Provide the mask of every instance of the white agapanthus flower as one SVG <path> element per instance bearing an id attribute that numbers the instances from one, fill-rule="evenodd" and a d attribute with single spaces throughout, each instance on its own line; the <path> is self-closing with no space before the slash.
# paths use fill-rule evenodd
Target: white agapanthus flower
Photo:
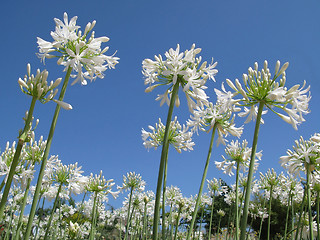
<path id="1" fill-rule="evenodd" d="M 234 141 L 232 140 L 230 144 L 229 143 L 225 149 L 226 156 L 228 157 L 222 156 L 224 160 L 220 162 L 219 161 L 215 161 L 216 167 L 221 170 L 223 171 L 223 173 L 230 175 L 228 176 L 234 175 L 233 170 L 237 168 L 237 164 L 239 168 L 239 169 L 245 172 L 248 170 L 250 162 L 251 153 L 252 149 L 248 147 L 247 146 L 248 142 L 244 139 L 241 144 L 238 140 Z M 254 167 L 255 171 L 257 169 L 259 164 L 258 161 L 261 160 L 262 155 L 262 151 L 255 153 L 256 158 Z"/>
<path id="2" fill-rule="evenodd" d="M 193 133 L 189 130 L 187 126 L 181 125 L 178 121 L 176 116 L 172 122 L 171 120 L 168 139 L 169 144 L 173 145 L 173 146 L 180 154 L 182 150 L 186 151 L 189 150 L 193 150 L 194 142 L 192 141 L 192 137 Z M 148 132 L 142 128 L 142 135 L 143 145 L 148 149 L 153 147 L 156 149 L 163 144 L 164 135 L 165 131 L 165 125 L 162 123 L 159 117 L 159 123 L 156 123 L 155 127 L 149 125 L 148 128 L 153 132 Z"/>
<path id="3" fill-rule="evenodd" d="M 120 58 L 114 56 L 114 53 L 111 57 L 104 54 L 109 48 L 108 46 L 101 50 L 101 44 L 109 41 L 109 37 L 101 37 L 95 38 L 95 32 L 92 30 L 96 23 L 96 21 L 90 22 L 87 25 L 83 34 L 79 29 L 81 28 L 75 24 L 78 17 L 74 16 L 69 22 L 67 13 L 64 13 L 64 22 L 56 18 L 54 20 L 56 24 L 55 31 L 50 33 L 54 41 L 50 42 L 44 40 L 38 37 L 39 54 L 38 55 L 44 63 L 45 58 L 49 58 L 58 57 L 58 64 L 65 66 L 64 72 L 70 67 L 78 73 L 71 76 L 76 78 L 72 84 L 79 82 L 83 85 L 87 85 L 87 79 L 94 80 L 98 77 L 100 78 L 104 78 L 103 72 L 107 69 L 114 68 Z M 88 35 L 91 31 L 91 36 Z"/>
<path id="4" fill-rule="evenodd" d="M 287 150 L 287 155 L 280 157 L 280 161 L 281 165 L 287 169 L 289 173 L 295 176 L 300 176 L 300 172 L 306 173 L 308 169 L 311 173 L 315 170 L 319 170 L 320 162 L 320 146 L 317 138 L 320 134 L 316 134 L 308 140 L 304 140 L 302 135 L 299 140 L 295 140 L 295 145 L 293 146 L 293 150 Z"/>
<path id="5" fill-rule="evenodd" d="M 235 103 L 239 106 L 243 106 L 244 110 L 238 114 L 241 117 L 247 117 L 245 124 L 256 119 L 258 111 L 258 104 L 262 103 L 268 109 L 275 113 L 285 121 L 293 126 L 293 128 L 297 130 L 297 126 L 304 121 L 303 114 L 309 113 L 308 105 L 311 98 L 309 90 L 310 86 L 305 88 L 306 84 L 305 80 L 301 88 L 299 84 L 295 85 L 289 89 L 285 88 L 286 76 L 285 71 L 290 63 L 285 63 L 280 69 L 280 61 L 277 61 L 275 69 L 275 73 L 273 77 L 270 72 L 267 61 L 265 60 L 263 69 L 258 72 L 258 63 L 254 63 L 254 70 L 250 67 L 248 70 L 248 74 L 243 74 L 243 80 L 244 88 L 238 79 L 235 80 L 235 85 L 231 80 L 227 79 L 226 81 L 229 86 L 234 92 L 226 91 L 221 92 L 217 99 L 228 99 L 228 103 Z M 240 99 L 235 99 L 235 95 L 240 95 Z M 278 113 L 277 109 L 282 111 L 282 113 Z M 281 76 L 280 81 L 276 80 Z M 264 110 L 262 114 L 267 113 Z M 262 118 L 261 121 L 263 123 Z"/>
<path id="6" fill-rule="evenodd" d="M 197 106 L 202 106 L 202 104 L 207 102 L 208 97 L 205 92 L 206 87 L 205 84 L 208 78 L 215 81 L 214 77 L 219 70 L 215 69 L 217 62 L 209 64 L 206 62 L 201 63 L 202 57 L 197 57 L 195 56 L 201 52 L 201 48 L 195 48 L 195 44 L 192 45 L 191 49 L 180 53 L 180 47 L 178 43 L 176 50 L 171 48 L 165 54 L 166 59 L 164 60 L 161 55 L 155 56 L 155 60 L 147 59 L 143 60 L 143 70 L 142 72 L 145 77 L 144 85 L 149 85 L 146 90 L 146 92 L 150 92 L 155 88 L 162 85 L 168 86 L 167 90 L 156 98 L 156 100 L 160 100 L 160 105 L 166 103 L 169 105 L 172 91 L 175 84 L 179 84 L 182 88 L 186 95 L 190 112 Z M 179 105 L 179 98 L 177 98 L 176 105 Z"/>
<path id="7" fill-rule="evenodd" d="M 115 184 L 113 179 L 106 180 L 102 174 L 102 170 L 101 170 L 99 175 L 95 174 L 96 175 L 91 174 L 85 187 L 86 190 L 93 193 L 98 193 L 99 195 L 103 195 L 105 196 L 109 194 L 109 193 L 114 197 L 112 198 L 117 198 L 119 192 L 115 192 L 111 191 L 113 185 Z"/>
<path id="8" fill-rule="evenodd" d="M 119 186 L 116 188 L 123 190 L 128 191 L 126 190 L 131 190 L 140 192 L 144 191 L 146 183 L 142 178 L 140 174 L 136 174 L 135 172 L 130 172 L 126 174 L 128 175 L 123 175 L 123 183 L 121 187 Z"/>
<path id="9" fill-rule="evenodd" d="M 50 84 L 47 81 L 48 75 L 48 71 L 43 69 L 42 73 L 38 68 L 36 75 L 31 74 L 31 67 L 29 63 L 27 66 L 27 75 L 25 75 L 23 79 L 19 78 L 18 82 L 22 92 L 33 97 L 34 97 L 42 103 L 46 103 L 50 101 L 53 101 L 60 105 L 63 109 L 69 110 L 73 108 L 70 104 L 54 99 L 58 91 L 57 87 L 60 83 L 62 79 L 60 78 L 56 79 L 55 81 L 51 81 Z"/>

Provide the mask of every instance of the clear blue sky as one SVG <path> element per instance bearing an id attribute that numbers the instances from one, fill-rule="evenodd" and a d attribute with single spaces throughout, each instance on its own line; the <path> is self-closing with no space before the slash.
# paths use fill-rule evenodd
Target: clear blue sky
<path id="1" fill-rule="evenodd" d="M 1 5 L 1 39 L 0 49 L 2 56 L 0 60 L 2 85 L 0 90 L 1 124 L 0 148 L 4 148 L 7 140 L 11 142 L 16 139 L 19 129 L 23 127 L 22 118 L 32 99 L 21 92 L 17 82 L 18 78 L 25 76 L 27 63 L 31 63 L 33 73 L 37 68 L 49 70 L 49 80 L 64 77 L 63 68 L 48 58 L 45 67 L 36 56 L 37 49 L 36 36 L 52 42 L 50 33 L 55 27 L 53 18 L 63 19 L 63 13 L 67 12 L 69 17 L 78 16 L 77 24 L 84 28 L 89 21 L 96 20 L 96 36 L 109 36 L 110 53 L 116 51 L 120 61 L 115 70 L 106 71 L 105 77 L 83 87 L 79 84 L 68 87 L 65 100 L 73 105 L 73 111 L 61 111 L 55 133 L 50 154 L 57 154 L 65 164 L 79 162 L 86 174 L 97 173 L 102 169 L 106 179 L 113 178 L 119 186 L 122 182 L 122 176 L 131 170 L 140 173 L 147 184 L 146 189 L 155 191 L 160 157 L 161 149 L 148 151 L 143 147 L 141 137 L 141 127 L 146 129 L 149 124 L 154 125 L 158 118 L 166 119 L 167 106 L 160 106 L 154 99 L 161 90 L 145 94 L 141 64 L 144 58 L 152 58 L 156 54 L 162 54 L 179 43 L 182 50 L 188 49 L 194 43 L 203 50 L 201 54 L 204 60 L 211 61 L 212 56 L 218 63 L 217 83 L 209 82 L 207 92 L 211 101 L 215 101 L 214 88 L 220 88 L 222 80 L 240 78 L 256 60 L 262 67 L 264 59 L 268 60 L 270 69 L 274 69 L 275 62 L 279 59 L 282 63 L 289 61 L 290 65 L 287 72 L 287 87 L 306 81 L 311 87 L 312 98 L 310 105 L 311 113 L 305 117 L 306 121 L 295 131 L 292 127 L 270 112 L 264 118 L 265 124 L 261 126 L 257 150 L 263 150 L 263 155 L 259 171 L 265 172 L 272 167 L 279 173 L 282 169 L 279 164 L 279 159 L 301 134 L 305 138 L 319 131 L 320 115 L 320 74 L 319 70 L 320 42 L 320 2 L 315 0 L 305 1 L 219 1 L 213 0 L 207 1 L 175 0 L 167 1 L 133 0 L 103 1 L 4 1 Z M 180 187 L 184 195 L 197 194 L 208 149 L 210 134 L 202 133 L 194 137 L 195 145 L 194 151 L 177 154 L 173 148 L 169 153 L 168 174 L 168 185 L 172 184 Z M 47 137 L 55 106 L 54 103 L 41 104 L 37 103 L 34 115 L 41 120 L 35 135 Z M 215 167 L 214 160 L 220 160 L 225 147 L 221 146 L 214 148 L 208 178 L 221 177 L 229 183 L 234 183 L 234 178 L 226 176 Z M 186 102 L 181 93 L 181 106 L 173 112 L 182 124 L 188 119 L 189 113 Z M 254 124 L 245 125 L 244 136 L 251 145 Z M 120 205 L 121 198 L 117 201 L 109 201 L 116 206 Z M 242 125 L 245 119 L 237 118 L 238 125 Z"/>

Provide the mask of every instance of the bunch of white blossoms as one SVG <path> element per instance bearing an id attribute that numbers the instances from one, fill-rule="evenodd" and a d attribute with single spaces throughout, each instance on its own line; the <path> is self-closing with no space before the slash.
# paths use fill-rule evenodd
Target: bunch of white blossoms
<path id="1" fill-rule="evenodd" d="M 287 150 L 287 155 L 280 157 L 280 161 L 281 165 L 287 169 L 289 173 L 295 176 L 300 176 L 300 170 L 306 174 L 307 168 L 311 173 L 315 170 L 319 170 L 320 162 L 320 134 L 318 133 L 314 135 L 308 140 L 304 140 L 302 135 L 299 140 L 295 140 L 295 145 L 293 146 L 293 150 Z"/>
<path id="2" fill-rule="evenodd" d="M 201 48 L 195 48 L 195 44 L 192 45 L 191 49 L 180 53 L 180 47 L 178 43 L 176 50 L 171 48 L 165 54 L 166 59 L 164 61 L 161 55 L 155 57 L 155 61 L 146 58 L 143 62 L 143 70 L 142 72 L 145 77 L 144 85 L 149 85 L 145 91 L 150 92 L 155 88 L 162 85 L 169 85 L 168 89 L 162 94 L 157 96 L 156 100 L 161 100 L 160 104 L 161 106 L 166 102 L 169 106 L 170 102 L 170 98 L 174 84 L 179 84 L 185 93 L 188 103 L 189 110 L 191 111 L 198 106 L 202 106 L 202 104 L 207 102 L 208 97 L 205 92 L 206 87 L 205 84 L 208 78 L 215 81 L 214 76 L 219 70 L 215 69 L 217 62 L 209 64 L 206 62 L 201 63 L 202 57 L 197 57 L 195 56 L 201 52 Z M 178 107 L 180 103 L 178 96 L 175 103 Z"/>
<path id="3" fill-rule="evenodd" d="M 192 142 L 192 137 L 193 133 L 187 129 L 189 128 L 184 125 L 182 127 L 178 121 L 176 116 L 173 121 L 171 121 L 169 128 L 168 140 L 169 144 L 172 144 L 177 151 L 181 154 L 181 150 L 187 151 L 188 150 L 193 150 L 194 142 Z M 153 147 L 156 149 L 163 144 L 164 135 L 165 131 L 165 125 L 162 123 L 159 117 L 159 123 L 156 123 L 155 127 L 149 125 L 148 128 L 153 132 L 148 132 L 142 128 L 142 133 L 143 145 L 148 149 Z"/>
<path id="4" fill-rule="evenodd" d="M 299 124 L 305 120 L 302 115 L 309 113 L 308 106 L 309 100 L 311 99 L 309 90 L 310 86 L 304 89 L 306 84 L 305 80 L 301 89 L 299 84 L 295 85 L 288 90 L 285 86 L 286 78 L 285 70 L 286 70 L 289 64 L 288 62 L 283 65 L 279 71 L 281 61 L 277 61 L 275 68 L 275 73 L 272 78 L 267 61 L 265 61 L 263 69 L 258 72 L 258 63 L 254 63 L 254 70 L 250 67 L 248 70 L 248 74 L 243 74 L 244 89 L 238 79 L 235 80 L 235 86 L 232 81 L 228 79 L 226 81 L 230 88 L 232 88 L 235 92 L 233 93 L 225 91 L 221 92 L 217 99 L 226 99 L 226 107 L 236 103 L 238 106 L 244 106 L 244 112 L 237 114 L 242 117 L 247 116 L 245 123 L 249 122 L 257 117 L 258 108 L 257 103 L 263 103 L 266 107 L 279 116 L 285 121 L 290 124 L 296 129 Z M 276 112 L 274 108 L 282 109 L 286 115 Z M 243 97 L 236 100 L 232 98 L 239 94 Z M 276 81 L 279 76 L 281 76 L 280 81 Z M 266 113 L 265 110 L 262 114 Z"/>
<path id="5" fill-rule="evenodd" d="M 43 69 L 42 73 L 38 68 L 37 72 L 35 77 L 31 72 L 31 68 L 30 64 L 27 64 L 27 75 L 25 75 L 23 79 L 19 78 L 18 82 L 20 86 L 22 92 L 33 97 L 34 97 L 42 103 L 46 103 L 52 100 L 58 104 L 62 107 L 67 110 L 72 109 L 71 105 L 58 100 L 53 99 L 56 95 L 58 91 L 56 87 L 60 84 L 61 80 L 61 78 L 56 79 L 55 81 L 51 81 L 49 85 L 47 81 L 48 75 L 48 71 Z"/>
<path id="6" fill-rule="evenodd" d="M 226 143 L 225 137 L 230 134 L 239 138 L 243 131 L 243 127 L 238 127 L 240 128 L 235 127 L 234 121 L 235 115 L 232 114 L 232 109 L 225 107 L 224 100 L 220 98 L 214 106 L 211 102 L 201 107 L 197 107 L 194 111 L 192 116 L 190 116 L 190 120 L 188 120 L 187 125 L 192 128 L 192 132 L 198 132 L 198 128 L 203 131 L 206 131 L 205 127 L 209 127 L 209 132 L 216 124 L 218 135 L 217 146 L 221 143 L 225 145 Z"/>
<path id="7" fill-rule="evenodd" d="M 133 191 L 137 191 L 140 192 L 144 191 L 146 183 L 142 178 L 140 174 L 136 174 L 135 172 L 130 172 L 126 174 L 128 175 L 123 175 L 123 182 L 122 187 L 118 186 L 117 188 L 125 191 L 129 189 Z"/>
<path id="8" fill-rule="evenodd" d="M 95 38 L 95 32 L 92 30 L 96 23 L 96 21 L 90 22 L 87 25 L 83 34 L 79 29 L 80 27 L 76 25 L 77 16 L 73 17 L 69 22 L 67 13 L 64 13 L 64 22 L 56 18 L 54 18 L 56 25 L 55 31 L 50 34 L 55 41 L 51 42 L 46 41 L 38 37 L 39 55 L 43 62 L 47 58 L 51 58 L 55 57 L 59 58 L 58 63 L 66 67 L 65 71 L 70 67 L 77 72 L 77 75 L 71 76 L 76 78 L 72 84 L 80 81 L 82 85 L 86 85 L 87 83 L 86 79 L 95 80 L 97 77 L 102 78 L 104 77 L 103 73 L 107 68 L 112 69 L 118 62 L 119 58 L 118 57 L 103 55 L 109 48 L 108 46 L 101 50 L 101 43 L 110 41 L 108 37 L 103 37 Z M 91 31 L 91 36 L 88 35 Z M 84 73 L 82 68 L 84 68 Z"/>
<path id="9" fill-rule="evenodd" d="M 248 142 L 244 139 L 241 144 L 238 140 L 234 141 L 232 140 L 230 144 L 229 143 L 225 149 L 226 156 L 228 157 L 221 156 L 224 160 L 220 162 L 216 161 L 215 162 L 217 168 L 221 170 L 223 170 L 224 173 L 230 175 L 228 176 L 234 175 L 233 170 L 237 168 L 237 165 L 244 173 L 248 170 L 250 162 L 250 158 L 252 149 L 248 147 L 247 146 Z M 255 153 L 255 157 L 254 167 L 255 171 L 258 167 L 258 161 L 261 160 L 262 155 L 262 151 Z"/>

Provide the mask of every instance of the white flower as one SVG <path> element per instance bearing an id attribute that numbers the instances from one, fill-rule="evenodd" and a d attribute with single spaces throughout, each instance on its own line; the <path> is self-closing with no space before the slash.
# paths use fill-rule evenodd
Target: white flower
<path id="1" fill-rule="evenodd" d="M 193 150 L 194 142 L 192 142 L 192 137 L 193 133 L 187 129 L 189 128 L 184 125 L 182 127 L 178 121 L 176 116 L 173 121 L 171 121 L 169 128 L 168 138 L 169 144 L 172 144 L 177 151 L 181 154 L 181 150 L 187 151 L 188 150 Z M 155 127 L 149 125 L 149 129 L 153 132 L 148 132 L 142 128 L 142 135 L 143 145 L 148 149 L 153 147 L 156 149 L 163 144 L 164 135 L 165 129 L 165 125 L 162 123 L 160 117 L 158 122 Z"/>
<path id="2" fill-rule="evenodd" d="M 196 105 L 201 106 L 207 102 L 208 97 L 204 91 L 206 89 L 205 84 L 207 79 L 211 79 L 215 81 L 214 76 L 218 72 L 215 68 L 218 63 L 212 63 L 207 66 L 207 62 L 201 63 L 201 57 L 196 57 L 197 54 L 200 53 L 201 49 L 195 47 L 194 43 L 190 49 L 180 53 L 180 47 L 178 43 L 176 50 L 171 48 L 165 54 L 166 59 L 164 61 L 161 55 L 155 57 L 155 61 L 146 58 L 143 62 L 143 70 L 142 72 L 145 77 L 144 84 L 150 86 L 145 90 L 148 92 L 161 85 L 168 85 L 169 87 L 164 94 L 158 96 L 156 100 L 161 100 L 160 106 L 165 102 L 169 105 L 169 99 L 168 95 L 171 96 L 173 85 L 178 84 L 181 86 L 187 97 L 189 110 L 192 112 Z M 194 99 L 197 103 L 195 105 Z"/>
<path id="3" fill-rule="evenodd" d="M 73 81 L 72 85 L 79 81 L 83 85 L 87 85 L 87 79 L 94 80 L 98 77 L 100 78 L 104 78 L 103 72 L 108 68 L 113 68 L 118 63 L 119 57 L 109 56 L 104 54 L 109 48 L 108 46 L 101 50 L 101 43 L 109 41 L 109 37 L 103 37 L 95 38 L 93 28 L 97 22 L 88 23 L 83 36 L 76 23 L 77 17 L 73 17 L 69 22 L 67 13 L 64 13 L 64 22 L 55 18 L 56 27 L 54 32 L 51 32 L 51 35 L 54 40 L 52 43 L 39 38 L 38 37 L 39 55 L 43 62 L 46 58 L 59 57 L 58 64 L 65 66 L 64 72 L 70 67 L 78 73 L 70 76 L 77 78 Z M 92 32 L 90 38 L 88 32 Z"/>

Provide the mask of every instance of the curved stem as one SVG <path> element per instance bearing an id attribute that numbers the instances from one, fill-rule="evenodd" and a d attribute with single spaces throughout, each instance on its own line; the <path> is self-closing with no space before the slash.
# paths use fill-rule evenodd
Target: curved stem
<path id="1" fill-rule="evenodd" d="M 191 222 L 189 232 L 188 230 L 187 240 L 190 239 L 191 235 L 193 231 L 194 223 L 196 219 L 197 214 L 200 201 L 203 188 L 207 173 L 211 156 L 212 148 L 214 140 L 215 132 L 216 129 L 218 125 L 215 123 L 212 130 L 212 134 L 210 142 L 209 149 L 208 153 L 207 158 L 204 169 L 200 186 L 198 194 L 196 201 L 195 207 L 192 216 L 192 220 Z"/>
<path id="2" fill-rule="evenodd" d="M 53 118 L 50 129 L 48 137 L 47 142 L 42 161 L 40 171 L 38 177 L 37 183 L 29 216 L 26 232 L 24 238 L 24 240 L 29 240 L 31 232 L 32 227 L 32 223 L 35 215 L 36 207 L 40 194 L 41 187 L 42 181 L 44 174 L 44 172 L 49 154 L 52 141 L 56 125 L 60 110 L 60 105 L 57 104 Z M 66 74 L 60 94 L 59 99 L 59 101 L 63 101 L 63 100 L 66 90 L 71 73 L 73 67 L 69 67 Z"/>
<path id="3" fill-rule="evenodd" d="M 168 154 L 169 142 L 168 136 L 169 132 L 172 115 L 176 97 L 179 89 L 179 82 L 177 81 L 173 88 L 168 113 L 165 130 L 162 149 L 161 157 L 158 176 L 156 195 L 154 212 L 153 231 L 153 240 L 157 240 L 158 238 L 158 228 L 160 216 L 160 206 L 161 194 L 162 184 L 164 169 L 165 162 Z"/>
<path id="4" fill-rule="evenodd" d="M 62 183 L 60 183 L 56 196 L 53 207 L 51 213 L 50 217 L 47 223 L 47 227 L 46 232 L 44 238 L 44 240 L 48 239 L 49 231 L 50 233 L 50 228 L 54 213 L 55 213 L 55 210 L 57 206 L 59 199 L 59 195 L 61 191 L 62 187 Z"/>
<path id="5" fill-rule="evenodd" d="M 247 186 L 245 194 L 245 200 L 244 205 L 243 214 L 241 222 L 241 231 L 240 240 L 245 240 L 247 223 L 248 214 L 250 198 L 251 190 L 251 185 L 253 178 L 254 167 L 255 157 L 257 146 L 259 131 L 260 124 L 264 103 L 260 101 L 259 105 L 256 122 L 253 140 L 251 155 L 249 170 L 247 180 Z"/>
<path id="6" fill-rule="evenodd" d="M 15 152 L 10 168 L 10 170 L 7 178 L 6 183 L 1 200 L 0 205 L 0 219 L 3 219 L 3 215 L 5 206 L 11 186 L 11 185 L 16 168 L 18 164 L 21 152 L 31 126 L 32 118 L 33 113 L 37 98 L 33 96 L 30 106 L 24 128 L 21 135 L 19 137 L 18 143 Z"/>

